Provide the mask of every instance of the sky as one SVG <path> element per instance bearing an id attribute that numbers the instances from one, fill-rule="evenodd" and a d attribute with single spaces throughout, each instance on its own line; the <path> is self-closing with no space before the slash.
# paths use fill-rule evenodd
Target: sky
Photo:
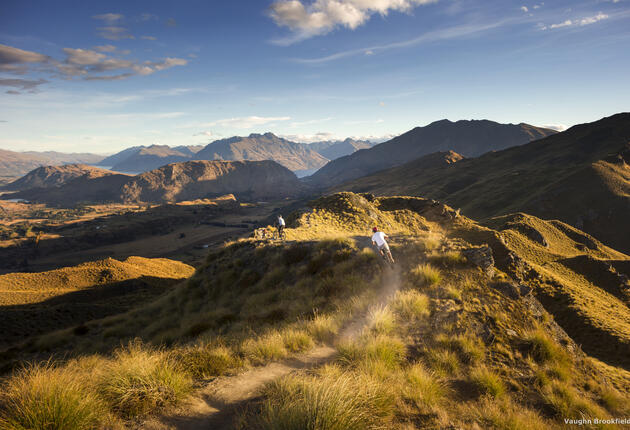
<path id="1" fill-rule="evenodd" d="M 236 135 L 270 132 L 301 142 L 354 138 L 382 140 L 441 119 L 488 119 L 503 123 L 526 123 L 560 129 L 630 110 L 630 0 L 564 0 L 540 2 L 500 0 L 360 0 L 119 1 L 3 0 L 0 5 L 0 148 L 17 151 L 45 151 L 112 153 L 133 145 L 197 145 Z"/>

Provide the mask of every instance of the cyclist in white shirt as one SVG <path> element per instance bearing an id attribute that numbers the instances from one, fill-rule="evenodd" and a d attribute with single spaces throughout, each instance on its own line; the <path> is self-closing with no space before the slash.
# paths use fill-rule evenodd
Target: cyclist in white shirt
<path id="1" fill-rule="evenodd" d="M 388 244 L 386 240 L 388 237 L 383 231 L 379 231 L 377 227 L 373 227 L 373 234 L 371 239 L 373 244 L 377 246 L 379 251 L 383 257 L 387 259 L 392 263 L 395 263 L 393 258 Z"/>
<path id="2" fill-rule="evenodd" d="M 281 236 L 284 230 L 285 226 L 285 222 L 282 216 L 283 215 L 278 215 L 277 223 L 278 229 L 278 234 Z"/>

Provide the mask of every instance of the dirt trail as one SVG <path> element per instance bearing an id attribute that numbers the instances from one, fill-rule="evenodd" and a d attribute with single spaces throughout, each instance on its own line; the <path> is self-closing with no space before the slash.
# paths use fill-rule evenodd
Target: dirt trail
<path id="1" fill-rule="evenodd" d="M 289 359 L 254 368 L 236 376 L 218 377 L 198 391 L 171 415 L 152 418 L 144 422 L 136 428 L 144 430 L 188 430 L 227 429 L 231 428 L 236 413 L 249 402 L 257 397 L 260 389 L 266 384 L 278 378 L 299 370 L 315 368 L 335 360 L 337 350 L 330 346 L 319 346 L 305 353 Z M 386 306 L 400 286 L 400 274 L 396 269 L 386 271 L 382 287 L 373 306 Z M 338 337 L 338 341 L 351 340 L 359 335 L 368 322 L 369 315 L 363 315 L 344 326 Z"/>

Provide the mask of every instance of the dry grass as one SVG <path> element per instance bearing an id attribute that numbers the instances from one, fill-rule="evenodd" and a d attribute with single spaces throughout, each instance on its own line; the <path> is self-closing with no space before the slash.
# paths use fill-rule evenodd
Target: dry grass
<path id="1" fill-rule="evenodd" d="M 294 328 L 290 328 L 285 330 L 281 334 L 285 348 L 290 352 L 302 352 L 307 350 L 313 347 L 314 343 L 312 338 L 307 331 L 303 330 L 299 330 Z"/>
<path id="2" fill-rule="evenodd" d="M 333 316 L 329 315 L 316 314 L 314 318 L 307 323 L 307 330 L 314 339 L 319 342 L 330 342 L 336 336 L 339 331 L 339 323 Z"/>
<path id="3" fill-rule="evenodd" d="M 438 348 L 436 349 L 429 349 L 426 354 L 426 359 L 432 369 L 438 374 L 442 376 L 451 376 L 456 374 L 460 368 L 460 362 L 456 353 L 447 349 Z"/>
<path id="4" fill-rule="evenodd" d="M 377 306 L 370 309 L 368 317 L 368 324 L 369 329 L 378 334 L 388 334 L 394 331 L 396 326 L 395 322 L 395 318 L 389 307 L 381 305 L 382 306 Z"/>
<path id="5" fill-rule="evenodd" d="M 445 383 L 437 378 L 435 374 L 427 370 L 420 364 L 415 364 L 405 371 L 406 383 L 403 392 L 404 397 L 413 402 L 419 409 L 425 413 L 432 412 L 440 408 L 446 397 L 449 391 Z"/>
<path id="6" fill-rule="evenodd" d="M 390 306 L 397 315 L 404 320 L 411 321 L 424 318 L 430 316 L 430 300 L 427 296 L 414 290 L 407 290 L 405 291 L 397 291 Z"/>
<path id="7" fill-rule="evenodd" d="M 10 378 L 3 387 L 0 399 L 2 406 L 0 410 L 0 429 L 7 430 L 28 430 L 32 429 L 61 430 L 80 430 L 99 427 L 104 424 L 108 418 L 108 410 L 106 404 L 88 384 L 73 369 L 55 367 L 48 364 L 31 366 L 19 371 Z"/>
<path id="8" fill-rule="evenodd" d="M 272 333 L 253 339 L 247 339 L 241 346 L 241 350 L 244 356 L 254 364 L 262 364 L 268 361 L 280 359 L 289 355 L 285 346 L 285 342 L 281 334 L 277 332 L 272 332 Z"/>
<path id="9" fill-rule="evenodd" d="M 409 277 L 413 285 L 420 287 L 431 286 L 439 283 L 442 279 L 442 275 L 439 269 L 436 268 L 429 264 L 420 264 L 410 270 Z"/>
<path id="10" fill-rule="evenodd" d="M 472 370 L 470 374 L 470 380 L 480 392 L 485 395 L 488 395 L 494 398 L 499 398 L 504 396 L 506 392 L 506 389 L 501 379 L 498 375 L 487 368 L 487 367 L 482 366 Z"/>
<path id="11" fill-rule="evenodd" d="M 182 370 L 187 372 L 196 378 L 207 378 L 222 375 L 230 371 L 240 369 L 244 364 L 242 360 L 227 345 L 203 344 L 174 349 L 172 353 L 174 359 Z"/>
<path id="12" fill-rule="evenodd" d="M 308 429 L 343 430 L 358 430 L 383 429 L 391 420 L 395 411 L 395 396 L 386 386 L 368 377 L 347 373 L 339 375 L 325 375 L 321 377 L 295 376 L 284 378 L 269 385 L 264 392 L 265 400 L 258 414 L 250 419 L 250 426 L 263 429 L 303 430 Z"/>
<path id="13" fill-rule="evenodd" d="M 99 392 L 109 404 L 111 409 L 123 417 L 132 417 L 145 414 L 167 405 L 175 404 L 182 400 L 192 389 L 192 380 L 188 374 L 180 370 L 176 364 L 169 358 L 165 352 L 148 349 L 137 344 L 131 344 L 126 348 L 116 351 L 113 359 L 105 363 L 98 385 Z"/>
<path id="14" fill-rule="evenodd" d="M 349 365 L 358 365 L 362 362 L 380 362 L 386 367 L 390 369 L 396 369 L 401 365 L 406 355 L 406 345 L 399 339 L 394 337 L 383 335 L 364 335 L 358 340 L 345 342 L 338 345 L 340 361 Z"/>

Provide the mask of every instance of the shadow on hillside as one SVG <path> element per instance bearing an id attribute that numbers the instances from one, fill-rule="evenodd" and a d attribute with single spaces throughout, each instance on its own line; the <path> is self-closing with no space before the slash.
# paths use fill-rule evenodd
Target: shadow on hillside
<path id="1" fill-rule="evenodd" d="M 57 330 L 75 327 L 74 334 L 80 336 L 87 334 L 88 330 L 84 324 L 92 320 L 99 319 L 124 312 L 140 304 L 145 303 L 161 294 L 182 280 L 145 276 L 139 278 L 106 284 L 57 296 L 38 303 L 4 306 L 0 306 L 0 349 L 5 349 L 32 336 L 37 336 Z"/>

